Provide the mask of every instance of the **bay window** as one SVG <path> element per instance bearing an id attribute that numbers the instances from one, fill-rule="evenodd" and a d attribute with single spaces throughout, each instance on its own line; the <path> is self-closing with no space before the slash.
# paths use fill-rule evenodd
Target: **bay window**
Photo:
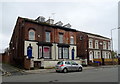
<path id="1" fill-rule="evenodd" d="M 59 55 L 58 56 L 59 59 L 68 59 L 69 58 L 68 49 L 67 47 L 59 47 L 58 50 Z"/>
<path id="2" fill-rule="evenodd" d="M 50 47 L 48 46 L 44 46 L 43 49 L 43 57 L 46 58 L 50 58 Z"/>
<path id="3" fill-rule="evenodd" d="M 50 59 L 51 57 L 51 47 L 49 46 L 39 46 L 39 53 L 38 57 L 39 59 L 42 58 Z"/>

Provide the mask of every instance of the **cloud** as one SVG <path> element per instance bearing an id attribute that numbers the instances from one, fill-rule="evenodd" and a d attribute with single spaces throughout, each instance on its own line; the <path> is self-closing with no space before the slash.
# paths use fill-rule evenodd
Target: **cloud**
<path id="1" fill-rule="evenodd" d="M 0 24 L 0 26 L 2 29 L 2 34 L 0 34 L 1 37 L 3 41 L 3 46 L 6 46 L 2 48 L 4 48 L 7 46 L 8 46 L 10 39 L 12 35 L 13 30 L 18 16 L 30 18 L 35 19 L 40 15 L 41 17 L 41 15 L 45 17 L 46 17 L 46 21 L 49 17 L 53 18 L 52 17 L 51 13 L 55 13 L 54 17 L 55 21 L 55 22 L 60 21 L 61 21 L 65 24 L 70 23 L 72 26 L 72 28 L 93 33 L 99 34 L 105 36 L 110 37 L 110 30 L 113 28 L 117 27 L 118 24 L 117 23 L 118 14 L 117 10 L 118 4 L 118 0 L 68 0 L 62 0 L 58 2 L 57 0 L 43 0 L 46 2 L 34 2 L 37 1 L 38 0 L 34 0 L 31 4 L 31 0 L 29 0 L 29 1 L 30 3 L 23 3 L 28 1 L 28 0 L 18 0 L 20 1 L 20 3 L 15 3 L 14 0 L 9 0 L 12 1 L 13 1 L 8 3 L 4 0 L 5 4 L 4 2 L 1 7 L 1 3 L 0 6 L 1 10 L 2 8 L 2 12 L 1 14 L 3 15 L 2 22 L 2 27 Z M 115 45 L 114 49 L 116 49 L 117 43 L 117 41 L 115 40 Z M 116 37 L 117 39 L 116 33 L 114 37 L 116 40 Z M 114 33 L 117 31 L 112 32 Z"/>

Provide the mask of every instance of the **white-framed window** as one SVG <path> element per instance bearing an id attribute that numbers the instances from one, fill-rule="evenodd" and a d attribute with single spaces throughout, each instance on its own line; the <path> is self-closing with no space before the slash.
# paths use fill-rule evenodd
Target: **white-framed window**
<path id="1" fill-rule="evenodd" d="M 107 49 L 106 41 L 103 41 L 103 49 Z"/>
<path id="2" fill-rule="evenodd" d="M 107 51 L 103 51 L 103 58 L 108 59 L 109 59 L 109 53 Z"/>
<path id="3" fill-rule="evenodd" d="M 100 51 L 94 51 L 94 58 L 98 59 L 101 58 L 101 54 Z"/>
<path id="4" fill-rule="evenodd" d="M 72 35 L 70 38 L 70 44 L 74 44 L 74 37 Z"/>
<path id="5" fill-rule="evenodd" d="M 35 31 L 32 29 L 29 30 L 29 36 L 28 34 L 29 40 L 35 40 Z"/>
<path id="6" fill-rule="evenodd" d="M 108 50 L 111 50 L 111 44 L 112 43 L 108 42 Z"/>
<path id="7" fill-rule="evenodd" d="M 101 58 L 101 54 L 98 50 L 98 58 Z"/>
<path id="8" fill-rule="evenodd" d="M 63 58 L 68 58 L 68 48 L 63 48 Z"/>
<path id="9" fill-rule="evenodd" d="M 102 58 L 105 58 L 105 53 L 106 52 L 102 51 Z"/>
<path id="10" fill-rule="evenodd" d="M 106 58 L 109 58 L 108 53 L 107 51 L 106 54 Z"/>
<path id="11" fill-rule="evenodd" d="M 43 46 L 43 57 L 46 58 L 50 58 L 51 57 L 50 52 L 51 50 L 49 46 Z"/>
<path id="12" fill-rule="evenodd" d="M 89 61 L 90 59 L 93 63 L 93 52 L 91 50 L 89 53 Z"/>
<path id="13" fill-rule="evenodd" d="M 95 49 L 99 49 L 99 47 L 98 40 L 95 40 Z"/>
<path id="14" fill-rule="evenodd" d="M 109 54 L 109 59 L 112 58 L 111 55 L 110 51 Z"/>
<path id="15" fill-rule="evenodd" d="M 59 33 L 59 43 L 63 43 L 63 34 L 61 33 Z"/>
<path id="16" fill-rule="evenodd" d="M 62 47 L 57 48 L 60 50 L 58 50 L 59 52 L 59 58 L 62 59 Z"/>
<path id="17" fill-rule="evenodd" d="M 97 56 L 97 52 L 95 50 L 94 52 L 94 58 L 99 58 Z"/>
<path id="18" fill-rule="evenodd" d="M 46 32 L 46 42 L 50 42 L 50 38 L 51 40 L 50 36 L 50 32 Z"/>
<path id="19" fill-rule="evenodd" d="M 93 39 L 89 39 L 89 48 L 93 48 Z"/>

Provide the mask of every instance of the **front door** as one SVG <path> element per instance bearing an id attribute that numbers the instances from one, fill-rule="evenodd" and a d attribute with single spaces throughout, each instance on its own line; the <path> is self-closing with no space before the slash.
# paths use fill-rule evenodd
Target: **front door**
<path id="1" fill-rule="evenodd" d="M 72 60 L 74 60 L 74 47 L 72 50 Z"/>
<path id="2" fill-rule="evenodd" d="M 29 46 L 27 48 L 27 54 L 28 58 L 32 58 L 32 47 L 30 43 Z"/>

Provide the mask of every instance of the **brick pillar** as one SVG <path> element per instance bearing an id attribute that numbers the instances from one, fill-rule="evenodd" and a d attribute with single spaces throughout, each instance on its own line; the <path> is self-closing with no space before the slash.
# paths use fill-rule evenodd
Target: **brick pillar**
<path id="1" fill-rule="evenodd" d="M 30 70 L 30 59 L 26 58 L 26 55 L 24 58 L 24 68 L 28 70 Z"/>
<path id="2" fill-rule="evenodd" d="M 24 60 L 24 68 L 28 70 L 35 68 L 34 67 L 34 63 L 33 56 L 30 60 L 28 57 L 27 59 L 25 55 Z"/>

